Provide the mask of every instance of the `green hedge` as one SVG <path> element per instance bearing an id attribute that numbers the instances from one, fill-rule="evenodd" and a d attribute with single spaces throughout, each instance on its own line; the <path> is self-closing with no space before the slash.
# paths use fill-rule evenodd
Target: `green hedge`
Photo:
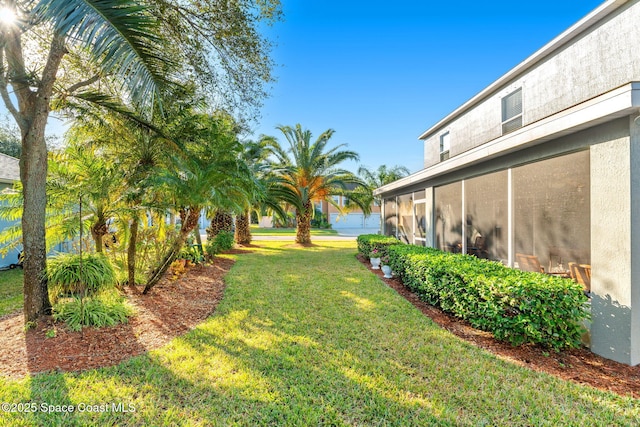
<path id="1" fill-rule="evenodd" d="M 403 243 L 394 237 L 375 234 L 364 234 L 358 236 L 357 239 L 358 252 L 368 258 L 372 250 L 377 249 L 380 253 L 380 257 L 387 255 L 387 248 L 394 245 L 402 245 Z"/>
<path id="2" fill-rule="evenodd" d="M 499 263 L 481 259 L 468 255 L 447 253 L 435 249 L 409 245 L 398 244 L 384 246 L 389 256 L 389 264 L 405 285 L 425 301 L 470 322 L 473 327 L 493 333 L 496 338 L 516 345 L 528 343 L 540 344 L 557 350 L 579 346 L 584 329 L 582 322 L 590 316 L 585 309 L 586 299 L 581 286 L 570 280 L 537 273 L 524 272 L 506 267 Z M 376 241 L 365 234 L 362 245 L 358 240 L 358 247 L 362 254 Z"/>

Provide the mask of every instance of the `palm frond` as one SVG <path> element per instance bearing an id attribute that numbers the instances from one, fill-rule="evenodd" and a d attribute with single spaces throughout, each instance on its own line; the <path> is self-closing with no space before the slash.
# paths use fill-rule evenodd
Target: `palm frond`
<path id="1" fill-rule="evenodd" d="M 134 0 L 40 0 L 32 11 L 33 18 L 37 21 L 49 21 L 56 33 L 67 35 L 70 42 L 88 50 L 103 71 L 108 74 L 115 73 L 117 80 L 123 82 L 129 90 L 132 99 L 139 101 L 147 101 L 153 98 L 152 93 L 157 91 L 158 87 L 168 82 L 164 77 L 167 64 L 172 64 L 169 59 L 162 56 L 160 39 L 157 35 L 158 23 L 147 7 Z"/>

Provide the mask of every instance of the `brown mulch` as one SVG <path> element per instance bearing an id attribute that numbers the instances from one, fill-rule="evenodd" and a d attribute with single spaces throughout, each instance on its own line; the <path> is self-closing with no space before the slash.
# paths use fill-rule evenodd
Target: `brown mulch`
<path id="1" fill-rule="evenodd" d="M 395 290 L 423 313 L 432 319 L 439 325 L 455 335 L 476 346 L 491 352 L 501 358 L 537 371 L 545 372 L 560 378 L 622 395 L 629 395 L 637 399 L 640 398 L 640 365 L 633 367 L 600 357 L 586 348 L 575 349 L 558 352 L 533 345 L 525 345 L 514 347 L 509 344 L 498 341 L 489 333 L 475 329 L 468 323 L 444 312 L 437 308 L 422 301 L 397 278 L 385 279 L 381 270 L 374 270 L 370 268 L 370 264 L 366 258 L 358 255 L 358 259 L 390 287 Z"/>
<path id="2" fill-rule="evenodd" d="M 136 308 L 136 315 L 126 324 L 102 328 L 87 327 L 81 332 L 72 332 L 49 317 L 40 319 L 36 328 L 24 333 L 24 319 L 21 312 L 0 318 L 0 375 L 13 378 L 44 371 L 78 371 L 105 366 L 110 366 L 132 357 L 160 347 L 176 337 L 192 329 L 210 315 L 222 298 L 225 286 L 223 278 L 235 261 L 224 258 L 215 258 L 213 265 L 202 265 L 189 268 L 182 276 L 175 280 L 166 277 L 145 296 L 140 293 L 141 289 L 125 289 L 128 299 Z M 47 338 L 46 333 L 55 330 L 55 337 Z"/>
<path id="3" fill-rule="evenodd" d="M 224 258 L 215 258 L 213 265 L 191 267 L 182 277 L 174 281 L 165 277 L 148 295 L 141 295 L 138 290 L 127 290 L 129 301 L 136 306 L 137 314 L 126 324 L 101 329 L 85 328 L 82 333 L 70 331 L 50 318 L 42 318 L 37 327 L 25 333 L 22 312 L 0 318 L 0 375 L 12 378 L 20 378 L 28 374 L 46 371 L 78 371 L 116 364 L 129 358 L 160 347 L 176 337 L 190 330 L 209 316 L 222 298 L 225 286 L 223 278 L 235 261 Z M 387 284 L 441 326 L 461 338 L 506 360 L 568 380 L 640 399 L 640 366 L 632 367 L 600 357 L 583 348 L 557 353 L 538 346 L 527 345 L 516 347 L 495 340 L 491 334 L 474 329 L 467 323 L 421 301 L 397 279 L 384 279 L 381 270 L 371 270 Z M 248 253 L 250 249 L 235 249 L 233 253 Z M 46 338 L 47 330 L 56 332 L 53 338 Z M 358 257 L 362 263 L 369 266 L 367 260 Z"/>

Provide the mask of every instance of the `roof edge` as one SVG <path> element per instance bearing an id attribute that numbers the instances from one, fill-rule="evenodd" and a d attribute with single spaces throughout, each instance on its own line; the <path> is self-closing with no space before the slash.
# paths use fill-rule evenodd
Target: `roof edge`
<path id="1" fill-rule="evenodd" d="M 570 42 L 581 34 L 587 29 L 596 24 L 628 2 L 628 0 L 609 0 L 599 6 L 583 18 L 553 39 L 522 62 L 513 68 L 466 102 L 421 134 L 418 138 L 420 140 L 425 140 L 442 127 L 480 103 L 499 90 L 511 80 L 533 68 L 557 50 Z"/>

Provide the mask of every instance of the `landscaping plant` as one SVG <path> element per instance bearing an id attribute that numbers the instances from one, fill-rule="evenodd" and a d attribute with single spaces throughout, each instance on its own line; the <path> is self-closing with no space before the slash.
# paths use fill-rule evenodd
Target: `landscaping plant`
<path id="1" fill-rule="evenodd" d="M 116 290 L 110 290 L 88 298 L 81 298 L 75 297 L 70 300 L 61 301 L 53 306 L 53 316 L 56 321 L 64 321 L 71 331 L 79 331 L 84 327 L 89 326 L 100 327 L 111 326 L 121 323 L 126 323 L 129 317 L 134 314 L 134 309 Z"/>
<path id="2" fill-rule="evenodd" d="M 48 282 L 54 297 L 59 294 L 72 294 L 85 291 L 90 295 L 100 290 L 114 285 L 116 279 L 114 270 L 105 255 L 94 253 L 80 255 L 76 254 L 59 254 L 49 260 L 47 270 Z"/>
<path id="3" fill-rule="evenodd" d="M 590 316 L 585 307 L 587 300 L 580 285 L 570 280 L 537 273 L 526 272 L 506 267 L 499 263 L 477 258 L 469 255 L 447 253 L 435 249 L 408 245 L 396 245 L 388 248 L 390 266 L 399 276 L 405 285 L 425 301 L 470 322 L 473 327 L 492 332 L 497 339 L 516 345 L 528 343 L 540 344 L 557 350 L 579 346 L 584 332 L 583 322 Z"/>

